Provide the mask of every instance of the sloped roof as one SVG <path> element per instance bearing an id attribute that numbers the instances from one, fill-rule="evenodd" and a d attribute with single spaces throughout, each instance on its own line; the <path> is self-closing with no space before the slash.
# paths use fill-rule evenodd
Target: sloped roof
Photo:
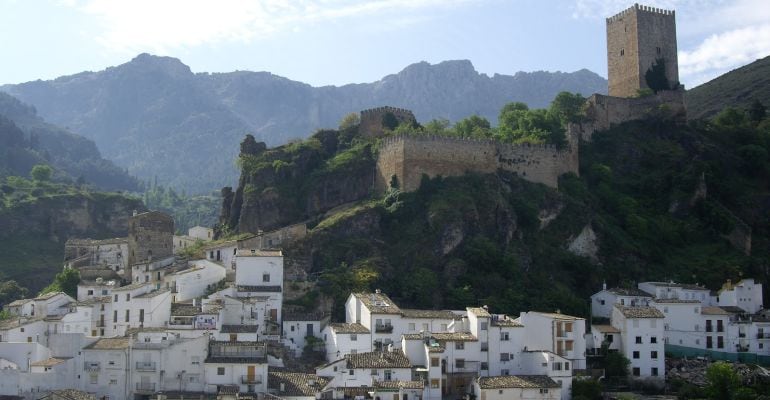
<path id="1" fill-rule="evenodd" d="M 487 309 L 482 307 L 467 307 L 467 311 L 472 313 L 476 315 L 478 317 L 484 317 L 489 318 L 492 316 L 491 315 Z"/>
<path id="2" fill-rule="evenodd" d="M 424 381 L 404 381 L 395 380 L 391 381 L 374 381 L 374 387 L 378 389 L 390 389 L 396 391 L 400 389 L 415 389 L 422 390 L 424 387 Z"/>
<path id="3" fill-rule="evenodd" d="M 437 319 L 443 319 L 450 320 L 459 319 L 460 316 L 450 311 L 446 310 L 430 310 L 408 309 L 401 309 L 401 315 L 406 318 L 414 318 Z"/>
<path id="4" fill-rule="evenodd" d="M 357 323 L 333 323 L 329 324 L 330 329 L 331 329 L 337 333 L 357 333 L 366 334 L 370 333 L 369 329 L 361 324 Z"/>
<path id="5" fill-rule="evenodd" d="M 607 290 L 614 294 L 621 296 L 631 296 L 648 297 L 652 297 L 652 295 L 644 291 L 637 288 L 612 288 Z"/>
<path id="6" fill-rule="evenodd" d="M 439 341 L 478 341 L 478 339 L 469 332 L 438 332 L 436 333 L 431 333 L 431 337 Z"/>
<path id="7" fill-rule="evenodd" d="M 720 307 L 705 306 L 701 308 L 701 314 L 706 315 L 729 315 L 730 313 Z"/>
<path id="8" fill-rule="evenodd" d="M 406 356 L 399 350 L 395 350 L 390 352 L 386 351 L 382 352 L 369 352 L 352 354 L 348 354 L 345 356 L 347 367 L 348 369 L 361 368 L 411 368 L 411 364 Z"/>
<path id="9" fill-rule="evenodd" d="M 599 332 L 604 333 L 621 333 L 620 330 L 610 325 L 592 325 L 592 329 L 594 329 Z"/>
<path id="10" fill-rule="evenodd" d="M 386 295 L 382 293 L 354 293 L 353 295 L 357 298 L 369 309 L 372 314 L 401 314 L 400 308 Z"/>
<path id="11" fill-rule="evenodd" d="M 627 318 L 665 318 L 665 315 L 661 311 L 654 307 L 646 306 L 624 306 L 616 304 L 615 307 Z"/>
<path id="12" fill-rule="evenodd" d="M 551 318 L 555 319 L 572 320 L 584 320 L 584 318 L 568 315 L 560 313 L 552 313 L 544 312 L 532 311 L 532 313 L 537 314 Z"/>
<path id="13" fill-rule="evenodd" d="M 331 379 L 327 377 L 321 377 L 314 374 L 287 372 L 270 371 L 268 374 L 268 388 L 280 397 L 285 396 L 314 396 L 324 388 Z M 281 390 L 281 384 L 283 384 L 283 390 Z"/>
<path id="14" fill-rule="evenodd" d="M 508 376 L 502 376 L 482 377 L 478 378 L 479 387 L 483 389 L 524 388 L 560 388 L 559 384 L 549 377 L 544 375 L 510 375 Z"/>
<path id="15" fill-rule="evenodd" d="M 127 337 L 116 337 L 114 338 L 102 338 L 93 343 L 89 345 L 84 347 L 84 349 L 97 350 L 108 350 L 121 349 L 128 348 L 130 344 L 131 339 Z"/>
<path id="16" fill-rule="evenodd" d="M 95 396 L 89 393 L 82 391 L 74 389 L 60 389 L 58 390 L 52 390 L 46 395 L 40 398 L 51 398 L 73 400 L 96 400 Z"/>
<path id="17" fill-rule="evenodd" d="M 35 366 L 46 367 L 51 367 L 65 362 L 67 360 L 60 358 L 55 358 L 51 357 L 53 358 L 48 358 L 48 359 L 30 363 L 30 366 L 37 367 Z"/>

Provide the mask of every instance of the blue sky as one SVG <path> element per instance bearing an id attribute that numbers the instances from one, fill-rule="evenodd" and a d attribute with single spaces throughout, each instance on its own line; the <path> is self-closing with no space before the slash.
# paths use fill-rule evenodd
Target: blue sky
<path id="1" fill-rule="evenodd" d="M 96 71 L 126 62 L 141 52 L 177 57 L 195 72 L 266 71 L 317 86 L 374 81 L 418 61 L 438 62 L 453 59 L 470 59 L 479 72 L 510 74 L 520 71 L 574 71 L 585 67 L 606 77 L 605 18 L 632 5 L 633 1 L 601 0 L 268 0 L 257 1 L 233 0 L 204 1 L 181 0 L 0 0 L 0 83 L 16 83 L 38 79 L 49 79 L 86 70 Z M 676 10 L 681 80 L 688 88 L 711 79 L 722 73 L 770 54 L 770 8 L 766 0 L 653 0 L 641 4 Z"/>

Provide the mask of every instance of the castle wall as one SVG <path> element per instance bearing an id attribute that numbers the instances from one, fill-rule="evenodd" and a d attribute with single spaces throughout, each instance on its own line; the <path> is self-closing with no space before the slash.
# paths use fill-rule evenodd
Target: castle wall
<path id="1" fill-rule="evenodd" d="M 644 119 L 658 115 L 672 118 L 677 121 L 686 122 L 686 108 L 684 102 L 684 90 L 675 91 L 661 91 L 654 95 L 638 98 L 628 98 L 608 96 L 595 94 L 588 98 L 586 110 L 586 122 L 574 125 L 570 128 L 575 130 L 584 141 L 591 141 L 591 137 L 594 132 L 608 129 L 615 125 L 628 121 Z M 668 115 L 662 115 L 664 107 Z"/>
<path id="2" fill-rule="evenodd" d="M 609 96 L 630 97 L 635 95 L 640 88 L 647 88 L 645 74 L 659 57 L 664 60 L 666 68 L 666 75 L 670 84 L 675 85 L 679 83 L 675 19 L 674 11 L 664 10 L 638 5 L 634 6 L 614 16 L 607 19 L 607 48 Z"/>
<path id="3" fill-rule="evenodd" d="M 567 172 L 578 173 L 578 157 L 576 145 L 572 145 L 567 149 L 560 149 L 550 145 L 514 145 L 485 140 L 481 141 L 441 137 L 396 137 L 387 139 L 380 150 L 377 165 L 376 191 L 381 193 L 387 190 L 391 177 L 397 176 L 402 191 L 413 191 L 419 188 L 423 174 L 432 178 L 438 176 L 461 176 L 468 172 L 485 173 L 494 173 L 499 169 L 512 172 L 526 180 L 557 188 L 559 176 Z"/>

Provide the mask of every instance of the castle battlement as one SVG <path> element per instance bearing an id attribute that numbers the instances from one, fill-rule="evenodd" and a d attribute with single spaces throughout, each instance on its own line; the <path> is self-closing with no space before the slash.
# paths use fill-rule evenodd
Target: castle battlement
<path id="1" fill-rule="evenodd" d="M 360 111 L 361 115 L 382 114 L 387 113 L 385 112 L 390 112 L 394 114 L 406 114 L 413 115 L 412 111 L 407 109 L 395 107 L 387 106 L 382 106 Z"/>
<path id="2" fill-rule="evenodd" d="M 562 151 L 569 151 L 569 148 L 564 148 L 551 144 L 540 144 L 524 143 L 518 144 L 502 142 L 494 139 L 483 139 L 463 137 L 442 136 L 434 135 L 396 135 L 383 138 L 381 148 L 399 144 L 406 141 L 417 142 L 450 143 L 467 144 L 483 144 L 501 147 L 506 147 L 512 149 L 540 149 Z"/>
<path id="3" fill-rule="evenodd" d="M 664 15 L 668 15 L 675 16 L 675 10 L 669 10 L 652 7 L 638 4 L 633 4 L 635 5 L 614 15 L 606 19 L 607 23 L 610 24 L 615 22 L 621 19 L 625 16 L 630 14 L 634 11 L 639 11 L 658 14 Z"/>

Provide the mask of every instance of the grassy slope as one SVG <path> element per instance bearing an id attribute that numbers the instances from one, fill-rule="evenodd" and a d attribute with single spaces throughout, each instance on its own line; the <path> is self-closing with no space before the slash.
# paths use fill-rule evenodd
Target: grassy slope
<path id="1" fill-rule="evenodd" d="M 689 90 L 686 95 L 688 115 L 691 119 L 712 117 L 726 107 L 731 106 L 741 108 L 746 108 L 756 99 L 760 101 L 766 106 L 770 106 L 770 56 L 764 58 L 725 74 L 713 80 Z"/>

